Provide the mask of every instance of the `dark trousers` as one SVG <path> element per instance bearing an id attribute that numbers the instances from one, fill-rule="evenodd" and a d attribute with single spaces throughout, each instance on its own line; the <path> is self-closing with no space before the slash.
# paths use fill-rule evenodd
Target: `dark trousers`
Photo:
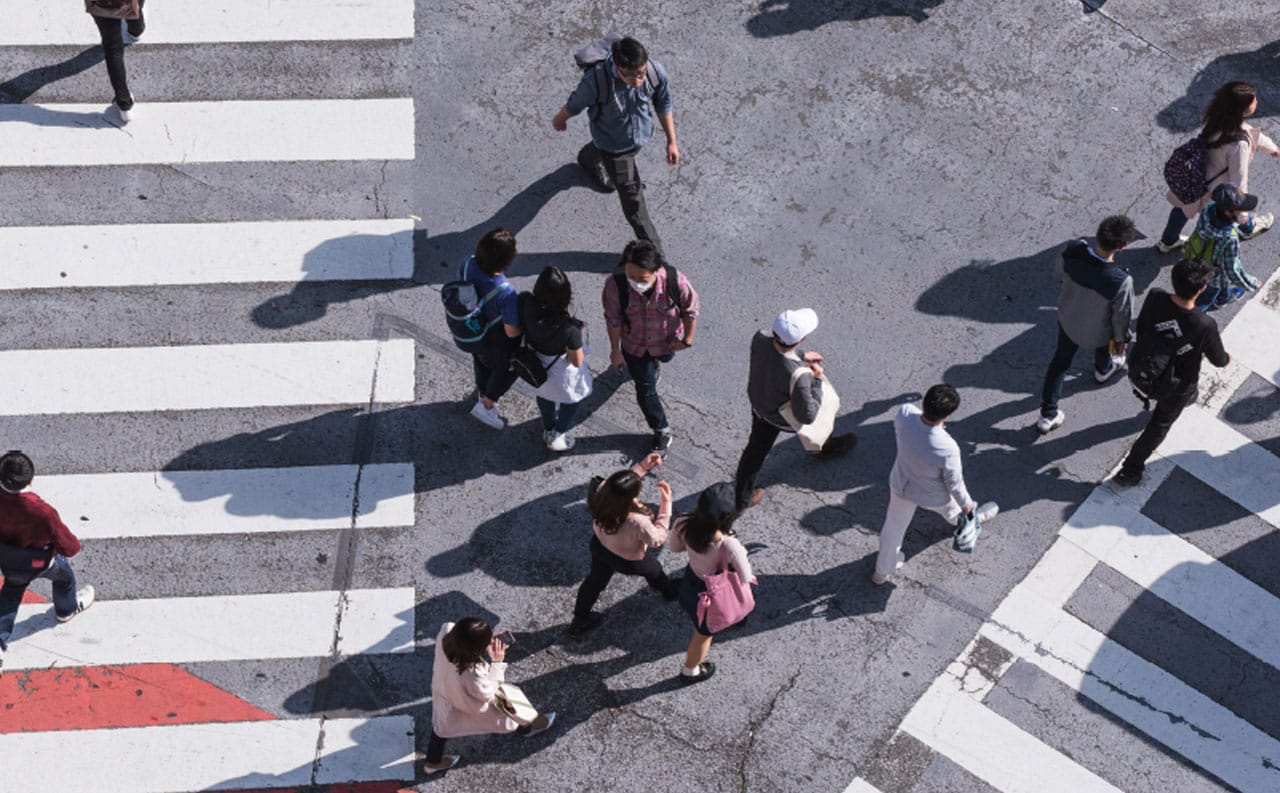
<path id="1" fill-rule="evenodd" d="M 476 388 L 480 395 L 496 402 L 507 392 L 517 379 L 517 375 L 509 369 L 509 359 L 514 342 L 506 334 L 500 322 L 488 331 L 483 339 L 480 352 L 473 354 L 473 366 Z"/>
<path id="2" fill-rule="evenodd" d="M 558 403 L 536 396 L 536 403 L 539 409 L 544 430 L 565 433 L 571 428 L 581 403 Z"/>
<path id="3" fill-rule="evenodd" d="M 1168 217 L 1167 224 L 1159 240 L 1166 245 L 1171 245 L 1177 242 L 1183 229 L 1187 222 L 1188 218 L 1179 207 L 1172 207 Z"/>
<path id="4" fill-rule="evenodd" d="M 1121 466 L 1121 472 L 1140 475 L 1144 470 L 1146 461 L 1165 438 L 1171 427 L 1188 403 L 1186 398 L 1180 398 L 1157 401 L 1148 424 L 1133 445 Z"/>
<path id="5" fill-rule="evenodd" d="M 655 558 L 648 556 L 636 561 L 624 559 L 605 548 L 593 534 L 590 543 L 591 564 L 589 574 L 579 588 L 574 610 L 575 619 L 585 618 L 591 611 L 599 597 L 615 573 L 644 577 L 651 587 L 670 598 L 678 591 L 676 583 L 669 578 Z"/>
<path id="6" fill-rule="evenodd" d="M 1057 347 L 1045 376 L 1042 391 L 1041 415 L 1051 417 L 1057 413 L 1064 376 L 1080 346 L 1070 339 L 1059 323 Z M 1110 353 L 1107 346 L 1094 349 L 1094 370 L 1099 373 L 1110 367 Z"/>
<path id="7" fill-rule="evenodd" d="M 624 359 L 635 386 L 638 404 L 650 428 L 655 431 L 665 430 L 669 427 L 663 404 L 657 392 L 657 386 L 661 363 L 672 361 L 673 353 L 656 358 L 647 354 L 640 356 L 634 356 L 623 350 Z"/>
<path id="8" fill-rule="evenodd" d="M 762 418 L 753 411 L 751 429 L 747 445 L 740 458 L 735 477 L 736 506 L 740 509 L 744 509 L 749 505 L 751 494 L 756 486 L 756 477 L 782 429 Z"/>
<path id="9" fill-rule="evenodd" d="M 615 184 L 624 216 L 627 221 L 632 227 L 637 238 L 650 240 L 661 253 L 662 244 L 648 213 L 644 195 L 644 187 L 639 174 L 635 159 L 639 149 L 624 153 L 616 154 L 601 151 L 592 144 L 588 144 L 587 151 L 588 156 L 598 156 Z"/>
<path id="10" fill-rule="evenodd" d="M 123 110 L 132 109 L 133 99 L 128 87 L 124 58 L 124 46 L 122 20 L 94 16 L 94 21 L 99 29 L 108 76 L 115 96 L 115 102 Z M 131 35 L 140 35 L 145 27 L 145 20 L 141 17 L 137 20 L 128 20 L 127 24 Z"/>
<path id="11" fill-rule="evenodd" d="M 428 745 L 426 753 L 426 763 L 433 765 L 439 764 L 442 760 L 446 743 L 446 739 L 439 736 L 432 729 L 429 735 Z"/>
<path id="12" fill-rule="evenodd" d="M 20 549 L 0 544 L 0 574 L 5 579 L 0 587 L 0 650 L 7 647 L 15 626 L 16 616 L 25 592 L 32 581 L 41 577 L 49 579 L 52 583 L 54 607 L 56 616 L 64 616 L 74 613 L 77 608 L 76 577 L 66 557 L 41 550 Z M 37 570 L 31 568 L 32 557 L 44 558 L 50 556 L 45 566 Z"/>

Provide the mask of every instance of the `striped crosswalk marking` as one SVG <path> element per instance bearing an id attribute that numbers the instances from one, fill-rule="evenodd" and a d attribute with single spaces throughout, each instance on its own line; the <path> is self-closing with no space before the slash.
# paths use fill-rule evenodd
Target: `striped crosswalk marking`
<path id="1" fill-rule="evenodd" d="M 879 789 L 864 780 L 860 778 L 855 778 L 851 784 L 845 789 L 844 793 L 882 793 Z"/>
<path id="2" fill-rule="evenodd" d="M 158 662 L 175 663 L 328 656 L 334 648 L 336 623 L 341 625 L 336 647 L 338 655 L 413 652 L 415 590 L 411 587 L 387 589 L 100 601 L 70 623 L 56 624 L 52 605 L 23 605 L 19 610 L 16 628 L 5 659 L 4 672 L 22 669 Z"/>
<path id="3" fill-rule="evenodd" d="M 167 793 L 190 790 L 241 790 L 349 782 L 361 780 L 413 780 L 413 719 L 405 715 L 370 718 L 325 718 L 26 733 L 0 735 L 0 756 L 25 760 L 5 764 L 5 791 L 56 791 L 60 790 L 127 791 L 134 793 Z"/>
<path id="4" fill-rule="evenodd" d="M 413 38 L 414 31 L 414 0 L 220 0 L 215 4 L 198 0 L 164 0 L 145 9 L 149 22 L 143 41 L 162 44 L 196 43 Z M 97 27 L 84 11 L 84 3 L 72 2 L 31 3 L 11 2 L 5 4 L 6 24 L 0 32 L 0 46 L 94 44 L 100 41 Z"/>
<path id="5" fill-rule="evenodd" d="M 1241 364 L 1273 385 L 1280 386 L 1280 344 L 1275 343 L 1280 337 L 1280 311 L 1264 302 L 1264 297 L 1280 294 L 1280 270 L 1276 270 L 1259 293 L 1240 309 L 1239 313 L 1222 333 L 1224 346 L 1232 356 L 1234 362 Z"/>
<path id="6" fill-rule="evenodd" d="M 406 402 L 413 400 L 415 355 L 412 339 L 210 345 L 131 348 L 96 348 L 0 351 L 0 415 L 186 410 L 267 406 L 347 404 Z"/>
<path id="7" fill-rule="evenodd" d="M 163 102 L 138 104 L 133 123 L 122 127 L 104 112 L 105 104 L 0 104 L 0 126 L 4 131 L 5 146 L 0 147 L 0 167 L 73 166 L 231 162 L 413 159 L 414 153 L 413 99 L 409 98 L 194 102 Z"/>
<path id="8" fill-rule="evenodd" d="M 39 494 L 75 526 L 76 535 L 82 539 L 263 533 L 351 528 L 354 522 L 355 529 L 414 525 L 414 466 L 410 463 L 391 463 L 226 470 L 107 473 L 40 476 Z"/>
<path id="9" fill-rule="evenodd" d="M 407 279 L 413 276 L 412 220 L 406 219 L 340 221 L 323 220 L 221 223 L 16 227 L 0 228 L 0 250 L 5 251 L 6 269 L 0 290 L 274 282 Z"/>

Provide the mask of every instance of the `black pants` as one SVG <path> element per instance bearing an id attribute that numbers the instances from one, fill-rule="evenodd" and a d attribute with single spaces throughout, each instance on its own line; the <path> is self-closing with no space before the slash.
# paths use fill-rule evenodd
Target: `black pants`
<path id="1" fill-rule="evenodd" d="M 432 729 L 430 733 L 426 755 L 426 763 L 433 765 L 439 764 L 442 760 L 446 743 L 446 739 L 439 736 Z"/>
<path id="2" fill-rule="evenodd" d="M 1062 390 L 1063 379 L 1080 347 L 1070 338 L 1059 323 L 1057 346 L 1045 376 L 1042 391 L 1041 415 L 1049 417 L 1056 415 Z M 1110 365 L 1110 354 L 1109 347 L 1105 345 L 1093 350 L 1094 372 L 1104 372 Z"/>
<path id="3" fill-rule="evenodd" d="M 579 588 L 574 611 L 575 619 L 585 618 L 591 611 L 599 597 L 615 573 L 644 577 L 651 587 L 669 597 L 678 592 L 677 586 L 666 574 L 657 560 L 649 555 L 637 561 L 624 559 L 606 549 L 593 534 L 590 543 L 591 566 L 588 576 Z"/>
<path id="4" fill-rule="evenodd" d="M 124 46 L 122 20 L 95 16 L 93 18 L 99 30 L 104 54 L 104 58 L 116 104 L 123 110 L 130 110 L 133 105 L 133 99 L 128 87 L 126 71 L 124 63 Z M 131 35 L 140 35 L 145 26 L 144 20 L 141 16 L 138 20 L 127 20 Z"/>
<path id="5" fill-rule="evenodd" d="M 588 144 L 589 150 L 599 156 L 615 185 L 625 219 L 632 227 L 637 238 L 651 241 L 661 253 L 662 244 L 648 213 L 644 195 L 644 186 L 641 180 L 635 160 L 639 148 L 626 153 L 616 154 L 601 151 L 593 145 Z"/>
<path id="6" fill-rule="evenodd" d="M 1165 438 L 1171 427 L 1189 402 L 1182 397 L 1174 399 L 1157 401 L 1148 424 L 1133 445 L 1121 466 L 1121 471 L 1128 474 L 1142 474 L 1147 460 Z"/>
<path id="7" fill-rule="evenodd" d="M 751 495 L 756 486 L 756 478 L 775 441 L 782 430 L 777 426 L 763 419 L 753 409 L 751 430 L 747 445 L 740 458 L 735 477 L 735 488 L 737 507 L 744 510 L 749 504 Z"/>
<path id="8" fill-rule="evenodd" d="M 509 361 L 514 342 L 508 337 L 500 322 L 487 332 L 482 342 L 481 352 L 473 353 L 473 366 L 476 388 L 480 395 L 496 402 L 507 392 L 517 379 L 517 375 L 508 368 Z"/>

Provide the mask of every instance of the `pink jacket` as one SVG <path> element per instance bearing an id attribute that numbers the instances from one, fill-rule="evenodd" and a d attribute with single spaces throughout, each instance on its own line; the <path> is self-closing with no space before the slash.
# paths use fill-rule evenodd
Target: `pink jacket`
<path id="1" fill-rule="evenodd" d="M 479 663 L 460 675 L 454 665 L 444 654 L 442 640 L 455 623 L 450 622 L 444 624 L 437 635 L 432 678 L 432 728 L 439 737 L 448 738 L 491 733 L 501 734 L 515 731 L 520 725 L 493 706 L 493 698 L 504 679 L 507 663 Z"/>
<path id="2" fill-rule="evenodd" d="M 1236 184 L 1240 191 L 1247 193 L 1249 185 L 1249 167 L 1254 153 L 1259 150 L 1271 155 L 1278 150 L 1277 144 L 1255 126 L 1245 123 L 1241 129 L 1249 137 L 1248 141 L 1208 149 L 1206 159 L 1206 177 L 1211 177 L 1206 194 L 1190 204 L 1183 204 L 1170 190 L 1166 197 L 1172 205 L 1180 208 L 1188 219 L 1194 220 L 1208 202 L 1213 189 L 1219 184 L 1229 182 Z"/>

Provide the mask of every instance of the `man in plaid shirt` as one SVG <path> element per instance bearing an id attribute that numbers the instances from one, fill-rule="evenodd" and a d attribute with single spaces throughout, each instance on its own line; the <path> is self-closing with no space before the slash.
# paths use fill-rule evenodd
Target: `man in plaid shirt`
<path id="1" fill-rule="evenodd" d="M 623 251 L 622 271 L 606 279 L 602 299 L 610 346 L 610 365 L 620 373 L 625 364 L 635 385 L 638 404 L 653 434 L 653 451 L 666 452 L 672 441 L 672 435 L 662 402 L 657 392 L 661 364 L 671 361 L 676 351 L 693 347 L 699 303 L 697 294 L 684 275 L 666 263 L 653 243 L 647 240 L 634 240 Z"/>

